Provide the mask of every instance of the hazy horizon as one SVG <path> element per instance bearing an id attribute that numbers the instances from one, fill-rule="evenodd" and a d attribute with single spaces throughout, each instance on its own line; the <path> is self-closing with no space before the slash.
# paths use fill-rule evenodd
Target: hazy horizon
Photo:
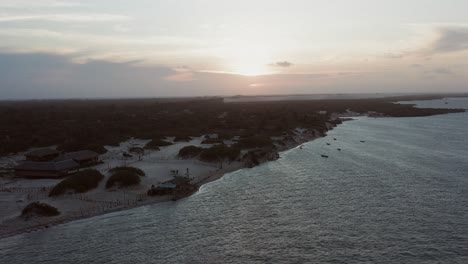
<path id="1" fill-rule="evenodd" d="M 416 0 L 411 2 L 400 0 L 393 1 L 373 0 L 345 1 L 302 0 L 282 1 L 218 1 L 200 0 L 190 1 L 148 0 L 127 2 L 75 0 L 40 0 L 32 2 L 21 0 L 0 0 L 0 100 L 92 98 L 136 98 L 253 95 L 400 93 L 468 93 L 468 19 L 466 13 L 468 2 L 459 0 L 449 2 Z"/>

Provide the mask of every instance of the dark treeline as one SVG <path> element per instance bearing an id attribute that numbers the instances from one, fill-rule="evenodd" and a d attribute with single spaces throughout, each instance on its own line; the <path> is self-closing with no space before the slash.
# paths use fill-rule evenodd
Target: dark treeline
<path id="1" fill-rule="evenodd" d="M 160 142 L 165 136 L 175 136 L 182 139 L 192 136 L 215 133 L 225 140 L 237 136 L 275 136 L 297 127 L 313 128 L 324 131 L 332 113 L 342 113 L 348 110 L 361 113 L 373 111 L 389 116 L 400 117 L 424 116 L 464 111 L 455 109 L 418 109 L 411 106 L 394 104 L 398 100 L 421 99 L 436 99 L 442 97 L 438 96 L 420 96 L 374 99 L 289 101 L 242 103 L 224 103 L 222 98 L 198 98 L 179 100 L 139 99 L 115 100 L 76 100 L 0 102 L 0 155 L 27 150 L 28 148 L 58 145 L 60 150 L 69 151 L 87 149 L 104 152 L 103 145 L 114 145 L 131 137 L 150 139 Z M 318 111 L 327 111 L 327 114 L 319 114 Z"/>

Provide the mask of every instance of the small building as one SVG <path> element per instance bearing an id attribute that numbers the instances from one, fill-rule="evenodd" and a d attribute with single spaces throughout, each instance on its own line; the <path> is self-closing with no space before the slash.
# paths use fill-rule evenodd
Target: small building
<path id="1" fill-rule="evenodd" d="M 177 187 L 177 185 L 172 183 L 161 183 L 163 184 L 159 184 L 156 188 L 154 185 L 152 185 L 150 190 L 148 190 L 147 194 L 150 196 L 159 196 L 175 194 L 174 193 Z"/>
<path id="2" fill-rule="evenodd" d="M 60 155 L 60 152 L 54 149 L 48 148 L 42 148 L 44 149 L 39 149 L 31 151 L 25 154 L 26 160 L 29 161 L 41 162 L 46 161 L 50 161 L 56 158 Z"/>
<path id="3" fill-rule="evenodd" d="M 161 183 L 163 184 L 159 184 L 158 187 L 158 188 L 165 189 L 174 189 L 178 186 L 176 184 L 168 183 Z"/>
<path id="4" fill-rule="evenodd" d="M 93 151 L 85 150 L 81 151 L 74 152 L 68 153 L 67 153 L 55 159 L 54 161 L 59 162 L 57 161 L 72 160 L 74 161 L 80 165 L 80 167 L 86 167 L 98 164 L 99 162 L 99 154 Z"/>
<path id="5" fill-rule="evenodd" d="M 25 161 L 21 163 L 14 168 L 16 177 L 35 178 L 58 178 L 63 177 L 75 172 L 79 169 L 80 165 L 76 162 L 72 160 L 63 160 L 65 161 L 53 162 L 43 162 Z"/>

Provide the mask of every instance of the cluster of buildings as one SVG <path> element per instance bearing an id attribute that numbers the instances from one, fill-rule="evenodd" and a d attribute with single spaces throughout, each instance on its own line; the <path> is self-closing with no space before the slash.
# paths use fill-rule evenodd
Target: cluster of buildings
<path id="1" fill-rule="evenodd" d="M 26 160 L 20 163 L 14 168 L 16 176 L 28 178 L 59 178 L 76 172 L 81 168 L 92 166 L 99 163 L 99 154 L 93 151 L 88 150 L 66 153 L 61 153 L 55 149 L 47 148 L 32 151 L 25 154 Z"/>

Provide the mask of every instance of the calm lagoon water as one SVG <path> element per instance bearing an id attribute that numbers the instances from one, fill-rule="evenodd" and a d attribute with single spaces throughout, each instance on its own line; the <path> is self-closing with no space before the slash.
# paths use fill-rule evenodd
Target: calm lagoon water
<path id="1" fill-rule="evenodd" d="M 329 136 L 306 144 L 303 149 L 293 149 L 281 154 L 281 159 L 252 169 L 245 169 L 226 175 L 221 179 L 203 186 L 199 193 L 180 201 L 148 206 L 59 225 L 46 230 L 0 240 L 0 263 L 268 263 L 468 263 L 468 112 L 420 118 L 362 118 L 346 123 L 329 132 Z M 421 106 L 460 107 L 468 108 L 468 99 L 450 99 L 447 106 L 444 100 L 425 102 L 419 102 Z M 322 158 L 320 154 L 327 154 L 329 158 Z"/>

